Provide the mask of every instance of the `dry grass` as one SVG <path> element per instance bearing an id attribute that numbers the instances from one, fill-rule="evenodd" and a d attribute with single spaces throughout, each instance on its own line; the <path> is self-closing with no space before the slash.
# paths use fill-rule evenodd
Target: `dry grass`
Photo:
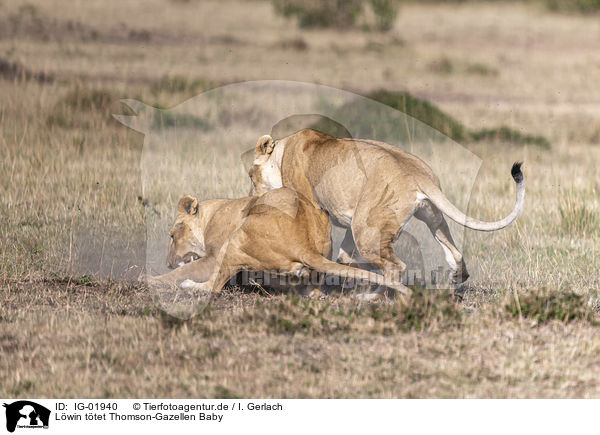
<path id="1" fill-rule="evenodd" d="M 553 14 L 522 4 L 405 5 L 389 35 L 325 30 L 300 31 L 273 13 L 269 2 L 190 2 L 122 1 L 109 8 L 100 0 L 87 1 L 85 8 L 59 8 L 54 0 L 24 8 L 17 0 L 3 0 L 0 11 L 1 40 L 0 129 L 0 353 L 10 356 L 0 359 L 0 396 L 155 397 L 599 397 L 600 342 L 595 324 L 600 303 L 598 216 L 598 121 L 600 116 L 597 38 L 600 27 L 598 19 Z M 412 300 L 410 306 L 394 303 L 361 306 L 336 294 L 314 302 L 291 295 L 268 296 L 231 289 L 215 299 L 212 309 L 185 323 L 161 314 L 144 287 L 132 284 L 145 264 L 146 218 L 158 216 L 167 223 L 173 211 L 164 205 L 172 187 L 191 175 L 183 174 L 149 196 L 142 193 L 140 159 L 143 136 L 118 124 L 109 114 L 128 112 L 116 100 L 133 97 L 160 107 L 171 107 L 201 91 L 229 81 L 267 78 L 313 81 L 367 93 L 380 89 L 406 91 L 434 102 L 472 131 L 500 125 L 550 138 L 551 149 L 482 142 L 468 145 L 483 161 L 469 204 L 468 214 L 489 220 L 505 214 L 514 199 L 508 172 L 512 162 L 523 159 L 528 201 L 517 224 L 494 234 L 465 232 L 465 255 L 471 278 L 455 299 L 447 295 Z M 204 177 L 189 185 L 200 196 L 240 196 L 248 187 L 236 152 L 218 157 L 232 165 L 226 172 L 215 167 L 216 152 L 198 159 Z M 243 123 L 243 142 L 258 137 L 253 127 L 268 111 L 221 122 Z M 198 120 L 186 118 L 187 135 L 192 142 Z M 441 60 L 455 67 L 442 73 L 432 66 Z M 157 184 L 164 183 L 165 167 L 157 167 Z M 120 23 L 117 16 L 136 16 L 140 21 Z"/>
<path id="2" fill-rule="evenodd" d="M 573 192 L 575 191 L 566 191 L 562 192 L 559 208 L 562 229 L 565 234 L 573 235 L 583 237 L 597 237 L 600 232 L 600 222 L 598 216 L 598 211 L 593 204 L 588 204 L 588 198 L 597 197 L 597 193 L 593 190 L 591 192 L 585 191 Z"/>
<path id="3" fill-rule="evenodd" d="M 4 295 L 0 314 L 3 324 L 0 348 L 12 357 L 0 361 L 0 393 L 5 396 L 150 397 L 542 397 L 596 397 L 599 387 L 595 372 L 600 345 L 597 334 L 590 334 L 590 324 L 583 319 L 566 325 L 556 320 L 536 327 L 528 321 L 511 321 L 498 303 L 471 314 L 447 297 L 437 296 L 435 303 L 413 302 L 411 306 L 388 304 L 359 305 L 353 300 L 335 297 L 313 301 L 294 296 L 266 296 L 254 293 L 226 292 L 215 300 L 210 310 L 186 322 L 162 315 L 139 288 L 117 285 L 107 286 L 44 282 L 33 284 L 11 284 L 3 286 Z"/>

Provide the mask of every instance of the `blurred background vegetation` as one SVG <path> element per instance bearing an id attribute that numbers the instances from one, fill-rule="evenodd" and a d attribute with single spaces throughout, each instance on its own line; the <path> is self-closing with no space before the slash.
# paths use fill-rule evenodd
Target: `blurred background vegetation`
<path id="1" fill-rule="evenodd" d="M 300 28 L 315 28 L 360 29 L 384 32 L 389 31 L 393 26 L 402 3 L 407 3 L 408 0 L 272 0 L 276 12 L 288 18 L 295 18 Z M 521 0 L 524 2 L 539 3 L 551 10 L 556 11 L 586 13 L 600 11 L 600 0 Z M 482 0 L 426 0 L 430 3 L 462 3 Z"/>

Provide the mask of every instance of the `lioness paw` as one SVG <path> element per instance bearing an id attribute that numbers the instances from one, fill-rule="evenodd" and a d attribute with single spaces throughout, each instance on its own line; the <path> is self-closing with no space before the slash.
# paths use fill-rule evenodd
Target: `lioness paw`
<path id="1" fill-rule="evenodd" d="M 193 280 L 187 279 L 183 281 L 182 281 L 179 286 L 182 288 L 186 289 L 190 288 L 194 288 L 200 285 Z"/>

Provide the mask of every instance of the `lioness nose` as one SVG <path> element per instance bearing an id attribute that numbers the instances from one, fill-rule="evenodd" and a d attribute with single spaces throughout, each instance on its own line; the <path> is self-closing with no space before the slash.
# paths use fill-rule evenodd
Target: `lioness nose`
<path id="1" fill-rule="evenodd" d="M 178 267 L 178 262 L 179 264 L 182 260 L 182 259 L 176 256 L 171 256 L 170 254 L 167 259 L 167 266 L 172 269 L 174 269 Z"/>

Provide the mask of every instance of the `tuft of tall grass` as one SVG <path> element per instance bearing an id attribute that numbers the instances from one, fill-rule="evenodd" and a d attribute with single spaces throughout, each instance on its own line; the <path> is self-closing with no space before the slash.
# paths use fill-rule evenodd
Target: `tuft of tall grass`
<path id="1" fill-rule="evenodd" d="M 115 91 L 111 89 L 94 88 L 81 85 L 77 85 L 58 101 L 53 109 L 46 118 L 47 125 L 63 128 L 70 128 L 89 129 L 106 124 L 119 125 L 112 117 L 112 113 L 119 113 L 125 111 L 129 113 L 128 109 L 120 104 L 120 95 Z"/>
<path id="2" fill-rule="evenodd" d="M 594 189 L 592 192 L 576 193 L 572 190 L 562 192 L 559 206 L 560 220 L 560 227 L 563 233 L 569 236 L 588 237 L 596 235 L 600 232 L 600 222 L 597 211 L 590 206 L 590 198 L 597 198 L 597 194 Z"/>

